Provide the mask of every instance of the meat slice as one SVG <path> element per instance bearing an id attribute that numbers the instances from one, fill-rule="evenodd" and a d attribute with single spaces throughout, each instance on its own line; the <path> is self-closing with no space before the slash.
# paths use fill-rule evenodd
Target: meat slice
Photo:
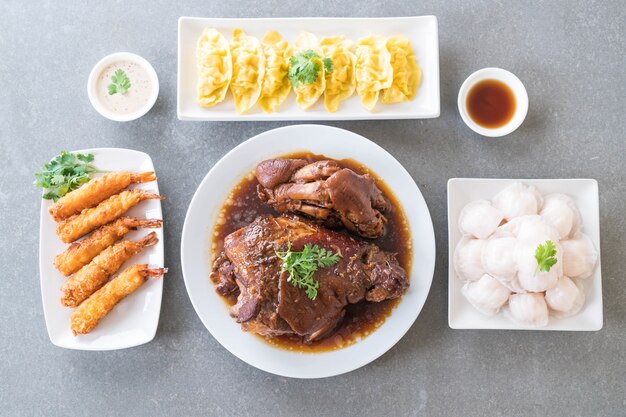
<path id="1" fill-rule="evenodd" d="M 261 199 L 279 212 L 289 211 L 307 215 L 328 227 L 343 225 L 351 232 L 367 238 L 377 238 L 385 233 L 386 217 L 381 213 L 391 209 L 388 202 L 369 174 L 361 175 L 348 168 L 341 168 L 336 161 L 322 160 L 307 164 L 305 160 L 289 159 L 275 159 L 261 162 L 257 167 L 258 194 Z"/>
<path id="2" fill-rule="evenodd" d="M 382 251 L 376 246 L 324 228 L 315 223 L 293 215 L 284 215 L 279 217 L 261 216 L 249 225 L 227 236 L 224 241 L 224 254 L 217 259 L 214 265 L 214 280 L 220 283 L 234 280 L 238 288 L 237 303 L 231 308 L 231 313 L 245 330 L 271 337 L 288 334 L 301 336 L 306 341 L 315 341 L 328 335 L 341 321 L 347 305 L 366 300 L 376 302 L 401 296 L 409 284 L 405 272 L 399 265 L 394 255 Z M 319 269 L 313 276 L 320 283 L 315 301 L 308 298 L 304 289 L 297 288 L 287 281 L 289 275 L 281 270 L 281 261 L 274 252 L 285 250 L 290 242 L 293 250 L 299 251 L 307 244 L 313 244 L 341 255 L 340 261 L 333 266 Z"/>

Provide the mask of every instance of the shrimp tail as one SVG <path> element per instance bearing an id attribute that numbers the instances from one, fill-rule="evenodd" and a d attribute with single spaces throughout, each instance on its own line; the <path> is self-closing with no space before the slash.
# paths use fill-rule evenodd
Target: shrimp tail
<path id="1" fill-rule="evenodd" d="M 163 221 L 159 219 L 147 219 L 143 220 L 138 220 L 138 227 L 149 228 L 158 228 L 162 227 Z"/>
<path id="2" fill-rule="evenodd" d="M 154 181 L 157 179 L 155 172 L 145 172 L 141 173 L 135 173 L 131 174 L 131 183 L 142 183 Z"/>
<path id="3" fill-rule="evenodd" d="M 145 236 L 139 241 L 137 243 L 143 248 L 155 245 L 159 241 L 157 237 L 156 232 L 152 232 Z"/>
<path id="4" fill-rule="evenodd" d="M 139 192 L 142 198 L 145 199 L 155 199 L 164 200 L 167 198 L 166 197 L 158 195 L 158 194 L 143 190 L 139 190 Z"/>
<path id="5" fill-rule="evenodd" d="M 154 268 L 150 269 L 146 269 L 142 271 L 142 275 L 149 278 L 158 279 L 168 272 L 168 268 Z"/>

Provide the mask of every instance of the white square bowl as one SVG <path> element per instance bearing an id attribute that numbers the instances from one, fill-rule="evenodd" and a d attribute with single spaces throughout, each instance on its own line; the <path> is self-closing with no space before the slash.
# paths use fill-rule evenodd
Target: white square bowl
<path id="1" fill-rule="evenodd" d="M 160 313 L 163 284 L 163 278 L 156 280 L 149 280 L 133 293 L 119 303 L 89 334 L 74 336 L 70 329 L 70 316 L 73 310 L 61 305 L 60 300 L 61 293 L 59 289 L 67 279 L 53 265 L 54 257 L 66 249 L 67 245 L 61 242 L 55 232 L 56 224 L 48 213 L 48 209 L 53 203 L 48 200 L 42 200 L 40 215 L 40 244 L 39 251 L 41 294 L 47 330 L 51 341 L 54 345 L 65 348 L 81 350 L 111 350 L 131 347 L 147 343 L 153 339 L 157 329 Z M 135 150 L 111 148 L 100 148 L 76 151 L 72 153 L 93 153 L 95 158 L 92 164 L 100 171 L 115 171 L 148 172 L 155 171 L 153 163 L 149 155 Z M 147 229 L 140 228 L 127 234 L 124 239 L 136 241 L 152 231 L 156 232 L 159 242 L 152 247 L 148 248 L 133 257 L 120 268 L 119 272 L 134 264 L 148 264 L 152 267 L 164 267 L 163 228 Z M 142 202 L 127 212 L 126 216 L 153 219 L 162 219 L 161 201 L 152 199 Z M 157 181 L 130 186 L 159 194 Z"/>
<path id="2" fill-rule="evenodd" d="M 440 113 L 438 19 L 434 16 L 414 16 L 410 17 L 371 18 L 285 18 L 235 19 L 180 17 L 178 23 L 178 46 L 177 115 L 180 120 L 204 121 L 325 120 L 406 119 L 437 118 Z M 408 102 L 389 104 L 378 104 L 373 112 L 367 111 L 356 94 L 343 102 L 337 112 L 329 113 L 323 105 L 323 97 L 306 112 L 297 106 L 293 92 L 275 113 L 268 114 L 263 112 L 257 104 L 245 114 L 239 114 L 235 109 L 233 98 L 229 91 L 223 102 L 209 108 L 200 107 L 196 102 L 197 90 L 196 45 L 203 30 L 208 27 L 216 28 L 229 40 L 232 36 L 233 29 L 240 28 L 261 39 L 268 30 L 277 30 L 288 42 L 293 42 L 302 31 L 309 31 L 320 37 L 342 35 L 355 42 L 371 33 L 386 36 L 402 34 L 410 40 L 418 62 L 422 70 L 422 81 L 414 99 Z"/>
<path id="3" fill-rule="evenodd" d="M 600 255 L 599 202 L 597 181 L 592 179 L 481 179 L 456 178 L 448 180 L 448 233 L 449 241 L 448 314 L 449 326 L 454 329 L 496 329 L 529 330 L 511 321 L 502 314 L 489 317 L 476 310 L 461 294 L 462 283 L 455 273 L 453 262 L 454 250 L 462 235 L 458 227 L 459 216 L 462 209 L 469 202 L 480 199 L 491 200 L 495 194 L 510 184 L 520 181 L 527 185 L 535 186 L 544 195 L 551 193 L 563 193 L 572 198 L 578 207 L 583 219 L 583 232 L 589 236 L 598 252 L 598 262 L 593 275 L 583 281 L 586 299 L 583 307 L 580 312 L 571 317 L 559 320 L 551 315 L 547 326 L 530 330 L 593 331 L 601 330 L 603 323 L 603 312 Z"/>

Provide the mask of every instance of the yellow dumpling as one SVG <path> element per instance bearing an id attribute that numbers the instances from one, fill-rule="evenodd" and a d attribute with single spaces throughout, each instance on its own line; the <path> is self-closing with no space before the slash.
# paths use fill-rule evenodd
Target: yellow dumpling
<path id="1" fill-rule="evenodd" d="M 233 38 L 230 44 L 232 59 L 233 71 L 230 89 L 233 94 L 236 108 L 240 114 L 252 108 L 257 101 L 261 93 L 265 67 L 265 60 L 262 46 L 256 37 L 246 35 L 244 31 L 236 28 L 233 32 Z"/>
<path id="2" fill-rule="evenodd" d="M 384 37 L 376 35 L 371 35 L 361 39 L 357 45 L 356 50 L 356 90 L 361 99 L 362 104 L 370 111 L 374 109 L 379 97 L 380 91 L 391 87 L 393 79 L 393 70 L 391 64 L 391 56 L 386 47 L 386 42 Z"/>
<path id="3" fill-rule="evenodd" d="M 232 75 L 232 61 L 229 44 L 225 37 L 213 28 L 206 28 L 198 40 L 197 44 L 196 53 L 198 77 L 198 92 L 197 101 L 201 106 L 210 107 L 224 100 Z"/>
<path id="4" fill-rule="evenodd" d="M 391 56 L 391 63 L 393 70 L 393 81 L 391 87 L 382 91 L 381 101 L 384 103 L 395 103 L 413 100 L 421 80 L 421 70 L 417 62 L 409 40 L 403 36 L 394 36 L 387 39 L 387 48 Z"/>
<path id="5" fill-rule="evenodd" d="M 320 70 L 316 79 L 312 84 L 305 85 L 301 84 L 293 89 L 296 94 L 296 102 L 302 109 L 306 110 L 316 103 L 320 96 L 323 94 L 326 87 L 326 82 L 324 66 L 321 58 L 314 58 L 320 66 Z M 308 32 L 304 32 L 299 35 L 294 44 L 295 53 L 303 51 L 311 50 L 317 53 L 321 56 L 322 52 L 317 38 L 314 34 Z"/>
<path id="6" fill-rule="evenodd" d="M 262 109 L 268 113 L 273 113 L 282 104 L 289 94 L 291 87 L 290 81 L 288 77 L 289 62 L 288 61 L 292 53 L 292 49 L 288 42 L 282 38 L 278 32 L 271 31 L 266 33 L 261 42 L 265 57 L 265 73 L 261 93 L 258 101 Z"/>
<path id="7" fill-rule="evenodd" d="M 354 93 L 356 86 L 355 69 L 356 59 L 355 55 L 351 52 L 352 42 L 348 40 L 343 36 L 323 37 L 320 44 L 324 57 L 331 58 L 333 65 L 333 71 L 325 74 L 326 82 L 326 86 L 324 94 L 324 102 L 326 109 L 330 112 L 334 112 L 338 110 L 340 102 L 350 97 Z"/>

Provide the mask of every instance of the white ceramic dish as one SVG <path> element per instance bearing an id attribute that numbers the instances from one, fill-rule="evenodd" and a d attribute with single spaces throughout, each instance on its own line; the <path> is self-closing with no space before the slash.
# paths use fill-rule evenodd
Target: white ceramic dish
<path id="1" fill-rule="evenodd" d="M 461 210 L 469 202 L 480 199 L 490 200 L 498 192 L 512 183 L 518 181 L 534 186 L 544 195 L 551 193 L 564 193 L 573 199 L 580 210 L 583 220 L 583 232 L 591 238 L 598 252 L 598 262 L 593 276 L 583 280 L 586 298 L 585 304 L 579 313 L 566 319 L 560 319 L 550 316 L 548 325 L 534 330 L 591 331 L 601 330 L 603 323 L 602 290 L 600 258 L 599 204 L 597 180 L 589 179 L 476 179 L 457 178 L 448 180 L 448 219 L 449 253 L 448 310 L 449 326 L 454 329 L 497 329 L 526 330 L 501 314 L 491 317 L 484 315 L 474 308 L 461 294 L 462 283 L 456 275 L 453 265 L 454 248 L 462 237 L 458 227 L 458 221 Z"/>
<path id="2" fill-rule="evenodd" d="M 53 344 L 66 348 L 84 350 L 109 350 L 126 348 L 146 343 L 154 338 L 159 320 L 163 283 L 167 276 L 157 280 L 148 280 L 142 287 L 118 304 L 100 323 L 92 332 L 86 335 L 73 336 L 69 326 L 69 319 L 72 309 L 62 306 L 60 302 L 60 288 L 66 279 L 53 265 L 54 257 L 66 249 L 67 245 L 61 242 L 55 233 L 56 224 L 48 213 L 48 208 L 52 203 L 48 200 L 42 200 L 40 216 L 40 242 L 39 255 L 41 288 L 44 313 L 49 337 Z M 133 150 L 110 148 L 98 148 L 75 151 L 82 153 L 92 153 L 96 157 L 92 165 L 101 170 L 127 170 L 135 172 L 155 171 L 150 155 Z M 164 245 L 162 228 L 132 231 L 126 235 L 125 239 L 136 241 L 151 231 L 155 231 L 159 239 L 158 243 L 132 258 L 119 271 L 133 264 L 146 263 L 153 267 L 164 267 Z M 130 210 L 127 215 L 139 218 L 163 219 L 160 200 L 146 200 Z M 159 194 L 158 183 L 154 182 L 136 185 L 131 187 L 140 188 Z"/>
<path id="3" fill-rule="evenodd" d="M 466 79 L 459 90 L 458 99 L 458 108 L 461 116 L 466 125 L 475 132 L 488 137 L 500 137 L 511 133 L 517 129 L 523 122 L 527 114 L 529 102 L 526 90 L 520 79 L 509 71 L 498 68 L 484 68 L 473 73 Z M 495 79 L 504 83 L 510 87 L 515 97 L 516 103 L 516 107 L 515 112 L 511 120 L 505 125 L 498 128 L 486 128 L 479 125 L 472 120 L 467 111 L 466 102 L 468 93 L 475 84 L 486 79 Z"/>
<path id="4" fill-rule="evenodd" d="M 374 119 L 410 119 L 439 117 L 440 111 L 438 25 L 436 16 L 420 16 L 416 17 L 384 18 L 279 18 L 257 19 L 225 19 L 181 17 L 178 23 L 178 89 L 177 112 L 179 120 L 249 121 L 254 120 L 351 120 Z M 231 39 L 233 29 L 240 28 L 260 39 L 269 30 L 278 30 L 287 41 L 293 42 L 301 31 L 309 31 L 320 37 L 341 34 L 354 41 L 371 33 L 387 36 L 401 33 L 410 39 L 419 64 L 423 73 L 421 85 L 413 101 L 387 105 L 379 103 L 374 112 L 370 112 L 362 106 L 356 94 L 342 103 L 339 111 L 332 113 L 326 111 L 322 99 L 307 111 L 302 110 L 296 105 L 293 91 L 277 112 L 270 114 L 264 113 L 258 105 L 243 115 L 237 113 L 230 91 L 223 102 L 211 108 L 203 108 L 196 103 L 197 89 L 196 48 L 197 40 L 205 27 L 216 27 L 227 39 Z"/>
<path id="5" fill-rule="evenodd" d="M 386 352 L 408 331 L 420 312 L 428 294 L 433 277 L 435 257 L 435 245 L 433 227 L 427 206 L 416 184 L 400 163 L 382 148 L 361 136 L 345 130 L 320 125 L 298 125 L 268 131 L 246 141 L 224 156 L 208 173 L 196 191 L 187 213 L 183 229 L 181 249 L 182 266 L 186 287 L 194 308 L 208 330 L 227 350 L 251 365 L 268 372 L 284 376 L 299 378 L 322 378 L 345 373 L 365 365 Z M 292 352 L 271 346 L 253 335 L 242 331 L 239 324 L 229 316 L 227 306 L 215 291 L 209 279 L 210 267 L 210 240 L 219 209 L 233 186 L 263 160 L 298 151 L 308 151 L 334 158 L 352 158 L 366 165 L 385 181 L 398 198 L 407 215 L 412 236 L 413 254 L 412 268 L 409 272 L 411 285 L 399 304 L 385 323 L 369 336 L 361 341 L 341 350 L 311 354 Z"/>
<path id="6" fill-rule="evenodd" d="M 152 108 L 155 103 L 159 93 L 159 84 L 158 77 L 155 70 L 149 62 L 141 56 L 127 52 L 117 52 L 104 57 L 93 68 L 90 73 L 87 86 L 88 96 L 91 103 L 95 110 L 103 116 L 111 120 L 123 122 L 135 120 L 143 116 Z M 118 114 L 111 111 L 102 105 L 97 95 L 96 89 L 98 77 L 106 67 L 113 63 L 119 61 L 130 61 L 135 62 L 145 69 L 152 84 L 153 88 L 151 95 L 145 105 L 136 111 L 128 114 Z"/>

